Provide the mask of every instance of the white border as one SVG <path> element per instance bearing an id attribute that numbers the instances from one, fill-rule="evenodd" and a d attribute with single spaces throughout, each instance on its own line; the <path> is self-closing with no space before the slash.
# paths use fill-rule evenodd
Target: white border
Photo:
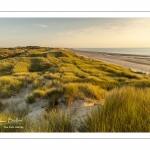
<path id="1" fill-rule="evenodd" d="M 0 133 L 0 139 L 9 139 L 13 138 L 26 139 L 150 139 L 150 134 L 148 133 L 130 133 L 124 132 L 126 133 L 106 133 L 108 132 L 104 133 L 99 132 L 95 133 L 74 133 L 76 132 L 68 133 L 57 133 L 53 132 L 41 133 L 31 133 L 27 132 L 29 133 Z"/>
<path id="2" fill-rule="evenodd" d="M 87 1 L 83 0 L 1 0 L 0 3 L 0 10 L 3 11 L 149 11 L 149 0 L 85 0 Z"/>
<path id="3" fill-rule="evenodd" d="M 149 18 L 150 16 L 150 12 L 0 12 L 0 18 L 24 18 L 33 18 L 31 17 L 40 18 L 63 18 L 92 18 L 108 18 L 112 17 L 123 18 Z"/>

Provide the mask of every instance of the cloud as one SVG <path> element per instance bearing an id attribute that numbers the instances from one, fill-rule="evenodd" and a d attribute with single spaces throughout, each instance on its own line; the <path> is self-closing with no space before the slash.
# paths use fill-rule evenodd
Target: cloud
<path id="1" fill-rule="evenodd" d="M 39 24 L 37 25 L 44 28 L 48 27 L 48 26 L 43 24 Z"/>

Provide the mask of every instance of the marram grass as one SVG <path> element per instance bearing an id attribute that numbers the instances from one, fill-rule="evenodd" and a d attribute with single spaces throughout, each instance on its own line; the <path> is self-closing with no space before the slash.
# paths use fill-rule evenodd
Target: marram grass
<path id="1" fill-rule="evenodd" d="M 24 121 L 26 128 L 20 130 L 19 132 L 75 132 L 74 125 L 70 120 L 72 114 L 52 110 L 57 106 L 59 98 L 64 97 L 68 106 L 78 100 L 83 100 L 92 102 L 96 102 L 103 105 L 96 107 L 93 111 L 84 118 L 81 119 L 80 127 L 78 125 L 78 131 L 85 132 L 149 132 L 149 126 L 150 122 L 149 119 L 150 81 L 149 77 L 141 73 L 136 73 L 132 71 L 115 65 L 102 62 L 76 55 L 68 51 L 63 50 L 59 48 L 37 47 L 20 47 L 19 49 L 15 48 L 1 49 L 0 56 L 0 99 L 4 99 L 16 95 L 25 88 L 30 87 L 31 91 L 27 97 L 26 103 L 35 103 L 37 98 L 45 99 L 49 101 L 46 107 L 49 113 L 42 118 L 39 124 L 35 124 L 31 127 L 26 119 Z M 27 113 L 23 113 L 22 117 L 26 117 Z M 13 115 L 15 111 L 11 111 L 11 115 Z M 3 115 L 2 109 L 1 110 L 0 115 Z M 1 107 L 4 108 L 3 103 Z M 59 123 L 60 120 L 61 126 Z"/>
<path id="2" fill-rule="evenodd" d="M 19 124 L 20 123 L 7 123 L 7 125 L 0 124 L 0 132 L 74 132 L 75 130 L 75 125 L 76 124 L 72 123 L 71 117 L 71 113 L 68 111 L 58 111 L 54 109 L 53 110 L 44 114 L 40 119 L 35 121 L 31 120 L 28 120 L 28 119 L 24 117 L 25 118 L 17 118 L 23 121 Z M 7 122 L 10 118 L 14 120 L 15 120 L 17 116 L 13 114 L 2 114 L 4 115 L 0 115 L 0 119 L 2 120 L 6 120 Z M 20 126 L 23 128 L 15 128 L 16 126 Z M 11 128 L 4 128 L 7 126 L 11 126 L 9 127 Z M 10 127 L 15 127 L 12 128 Z"/>
<path id="3" fill-rule="evenodd" d="M 114 89 L 106 95 L 104 106 L 98 108 L 93 110 L 90 116 L 88 113 L 84 120 L 81 120 L 81 126 L 79 126 L 78 130 L 82 132 L 149 132 L 150 130 L 150 88 L 140 89 L 142 88 L 128 87 L 123 87 L 119 89 L 118 88 Z"/>

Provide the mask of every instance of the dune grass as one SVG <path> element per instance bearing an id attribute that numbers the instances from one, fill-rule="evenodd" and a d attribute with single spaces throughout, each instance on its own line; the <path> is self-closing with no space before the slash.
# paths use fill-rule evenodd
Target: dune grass
<path id="1" fill-rule="evenodd" d="M 52 88 L 48 93 L 47 91 L 47 95 L 49 99 L 48 108 L 49 109 L 55 108 L 55 107 L 58 103 L 58 99 L 61 98 L 62 94 L 63 96 L 63 90 L 59 88 Z"/>
<path id="2" fill-rule="evenodd" d="M 3 104 L 1 100 L 0 101 L 0 112 L 2 110 Z"/>
<path id="3" fill-rule="evenodd" d="M 14 73 L 27 72 L 28 72 L 29 68 L 29 64 L 24 62 L 19 62 L 21 63 L 18 63 L 14 66 L 13 71 Z"/>
<path id="4" fill-rule="evenodd" d="M 27 128 L 21 131 L 35 131 L 40 132 L 40 131 L 49 132 L 69 132 L 73 131 L 73 126 L 70 121 L 70 115 L 61 112 L 53 111 L 58 104 L 61 97 L 64 97 L 67 105 L 73 104 L 74 100 L 83 100 L 91 102 L 97 102 L 102 105 L 105 100 L 104 105 L 92 110 L 91 114 L 87 114 L 87 116 L 81 124 L 78 130 L 82 132 L 149 132 L 149 105 L 150 93 L 149 95 L 150 81 L 149 76 L 139 73 L 133 72 L 132 70 L 113 65 L 76 55 L 73 53 L 59 48 L 37 47 L 30 47 L 23 47 L 19 49 L 16 48 L 12 49 L 3 49 L 4 53 L 0 53 L 0 98 L 4 99 L 12 96 L 18 93 L 29 85 L 31 89 L 30 93 L 27 98 L 27 103 L 35 103 L 37 98 L 39 98 L 48 100 L 48 104 L 46 108 L 48 114 L 46 115 L 47 121 L 43 120 L 39 126 L 35 125 L 36 126 L 35 130 L 32 128 L 29 129 L 29 125 L 25 124 Z M 62 124 L 60 128 L 56 127 L 60 118 Z M 66 120 L 61 119 L 66 116 Z"/>
<path id="5" fill-rule="evenodd" d="M 12 120 L 16 120 L 16 118 L 21 119 L 19 118 L 14 114 L 12 113 L 6 113 L 4 114 L 0 114 L 0 119 L 1 121 L 5 121 L 5 123 L 0 122 L 0 132 L 20 132 L 24 130 L 22 128 L 18 128 L 19 125 L 20 127 L 23 126 L 23 123 L 17 123 L 12 121 Z"/>
<path id="6" fill-rule="evenodd" d="M 15 48 L 17 49 L 11 48 L 0 48 L 0 59 L 9 58 L 10 57 L 14 57 L 25 52 L 27 50 L 25 49 L 21 49 Z"/>
<path id="7" fill-rule="evenodd" d="M 9 97 L 17 92 L 19 92 L 21 90 L 22 86 L 22 85 L 21 81 L 18 80 L 12 77 L 11 77 L 3 76 L 5 77 L 0 77 L 0 97 L 2 98 Z"/>
<path id="8" fill-rule="evenodd" d="M 45 84 L 44 78 L 40 77 L 36 78 L 33 82 L 33 88 L 35 89 L 42 88 Z"/>
<path id="9" fill-rule="evenodd" d="M 35 102 L 35 96 L 33 94 L 29 94 L 31 95 L 28 95 L 26 102 L 30 104 Z"/>
<path id="10" fill-rule="evenodd" d="M 36 99 L 37 97 L 40 98 L 44 98 L 48 95 L 46 95 L 46 91 L 44 90 L 34 90 L 33 94 Z"/>
<path id="11" fill-rule="evenodd" d="M 44 75 L 45 78 L 50 79 L 59 79 L 60 77 L 60 73 L 56 73 L 46 72 Z"/>
<path id="12" fill-rule="evenodd" d="M 64 91 L 64 95 L 68 104 L 74 103 L 72 102 L 77 99 L 86 100 L 97 100 L 102 102 L 102 98 L 103 99 L 105 94 L 105 90 L 101 89 L 100 86 L 93 85 L 89 83 L 68 83 L 70 84 L 66 84 L 64 88 L 65 92 Z"/>
<path id="13" fill-rule="evenodd" d="M 25 132 L 74 132 L 74 127 L 75 125 L 71 123 L 71 114 L 69 112 L 59 111 L 59 112 L 54 109 L 50 112 L 46 113 L 45 116 L 40 119 L 39 123 L 31 123 L 27 121 L 26 122 L 24 126 L 25 126 L 24 131 Z"/>
<path id="14" fill-rule="evenodd" d="M 72 124 L 71 116 L 71 112 L 67 111 L 62 111 L 64 110 L 58 111 L 56 109 L 52 109 L 54 110 L 45 113 L 43 117 L 41 117 L 38 121 L 34 122 L 30 121 L 24 117 L 25 118 L 21 118 L 16 115 L 16 114 L 11 113 L 6 113 L 2 115 L 0 115 L 0 120 L 7 121 L 10 119 L 16 120 L 17 117 L 18 119 L 19 120 L 23 120 L 19 123 L 14 122 L 8 122 L 4 124 L 0 123 L 0 132 L 74 132 L 75 130 L 75 124 Z M 18 128 L 19 125 L 22 128 Z M 8 127 L 9 125 L 9 128 L 5 128 Z"/>
<path id="15" fill-rule="evenodd" d="M 99 108 L 93 110 L 91 114 L 87 114 L 87 117 L 83 120 L 81 120 L 81 126 L 79 127 L 79 131 L 84 132 L 149 132 L 150 130 L 150 115 L 149 117 L 150 109 L 150 89 L 148 88 L 143 89 L 139 88 L 131 87 L 123 87 L 119 89 L 118 88 L 114 89 L 106 95 L 105 103 L 103 107 Z"/>

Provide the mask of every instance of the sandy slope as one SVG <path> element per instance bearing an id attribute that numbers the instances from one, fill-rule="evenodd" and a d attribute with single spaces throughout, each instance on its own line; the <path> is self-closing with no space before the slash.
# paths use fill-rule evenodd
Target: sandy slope
<path id="1" fill-rule="evenodd" d="M 44 114 L 45 109 L 46 108 L 42 107 L 47 105 L 47 100 L 45 99 L 36 99 L 36 102 L 32 104 L 27 104 L 26 101 L 27 97 L 31 92 L 32 94 L 33 89 L 32 88 L 32 84 L 30 84 L 25 88 L 24 88 L 18 93 L 17 93 L 9 98 L 6 98 L 1 100 L 3 104 L 5 107 L 5 108 L 2 113 L 14 111 L 17 111 L 19 113 L 21 111 L 26 110 L 27 112 L 27 116 L 26 116 L 27 118 L 32 120 L 35 119 L 39 118 L 40 116 Z"/>
<path id="2" fill-rule="evenodd" d="M 31 104 L 26 103 L 27 96 L 31 93 L 33 92 L 32 84 L 30 84 L 25 88 L 24 88 L 18 93 L 17 93 L 9 98 L 6 98 L 1 100 L 3 104 L 5 107 L 3 111 L 1 112 L 3 113 L 15 111 L 17 111 L 17 113 L 19 113 L 24 110 L 26 110 L 27 111 L 26 118 L 35 122 L 39 120 L 42 115 L 44 114 L 46 106 L 48 105 L 48 100 L 46 99 L 37 98 L 35 102 Z M 76 122 L 78 121 L 79 115 L 80 117 L 81 118 L 85 118 L 83 117 L 87 114 L 85 113 L 90 113 L 91 109 L 94 105 L 94 102 L 90 102 L 83 100 L 76 100 L 72 105 L 68 106 L 61 102 L 60 101 L 56 109 L 60 109 L 73 112 L 72 116 L 72 120 Z M 49 81 L 48 79 L 47 83 Z"/>

